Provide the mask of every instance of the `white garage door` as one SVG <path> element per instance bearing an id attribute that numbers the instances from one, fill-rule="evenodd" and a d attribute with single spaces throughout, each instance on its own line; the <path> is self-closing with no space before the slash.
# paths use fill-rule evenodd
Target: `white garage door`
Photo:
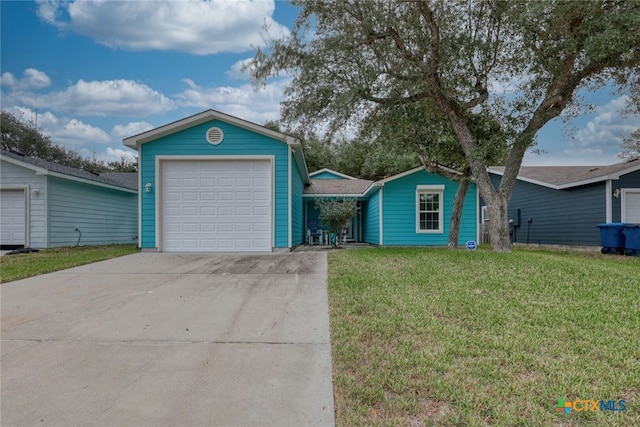
<path id="1" fill-rule="evenodd" d="M 0 244 L 5 245 L 25 245 L 25 202 L 23 190 L 2 190 L 0 193 Z"/>
<path id="2" fill-rule="evenodd" d="M 622 221 L 630 223 L 640 223 L 640 189 L 636 190 L 625 190 L 624 194 L 622 210 L 623 212 L 622 217 Z"/>
<path id="3" fill-rule="evenodd" d="M 238 251 L 271 251 L 272 247 L 272 173 L 270 160 L 200 160 L 196 161 L 162 161 L 162 251 L 207 252 Z"/>

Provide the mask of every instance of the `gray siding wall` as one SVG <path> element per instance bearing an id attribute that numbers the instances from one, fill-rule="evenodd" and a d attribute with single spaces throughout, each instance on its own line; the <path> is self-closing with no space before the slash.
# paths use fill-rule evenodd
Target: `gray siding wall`
<path id="1" fill-rule="evenodd" d="M 134 238 L 137 234 L 137 194 L 67 180 L 49 176 L 49 202 L 48 206 L 49 226 L 49 247 L 72 246 L 78 241 L 79 233 L 74 230 L 78 228 L 82 234 L 79 245 L 94 245 L 116 243 L 135 243 Z"/>
<path id="2" fill-rule="evenodd" d="M 521 181 L 516 181 L 508 210 L 510 218 L 517 222 L 517 209 L 521 211 L 520 227 L 516 228 L 511 240 L 521 243 L 571 245 L 600 245 L 600 236 L 597 224 L 606 222 L 605 182 L 564 190 L 557 190 Z M 501 177 L 496 175 L 491 175 L 494 186 L 498 187 Z M 618 201 L 618 220 L 620 210 Z M 527 219 L 532 219 L 530 225 Z"/>
<path id="3" fill-rule="evenodd" d="M 5 161 L 1 161 L 0 186 L 2 188 L 21 186 L 29 186 L 27 193 L 29 210 L 28 215 L 29 233 L 28 246 L 34 248 L 47 248 L 47 243 L 46 237 L 47 233 L 47 222 L 46 218 L 47 204 L 47 180 L 46 176 L 37 176 L 34 171 L 19 166 Z M 30 190 L 39 189 L 38 193 Z"/>

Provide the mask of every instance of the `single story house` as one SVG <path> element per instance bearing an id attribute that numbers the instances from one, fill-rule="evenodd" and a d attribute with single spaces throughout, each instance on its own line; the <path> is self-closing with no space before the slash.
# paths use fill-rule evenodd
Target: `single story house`
<path id="1" fill-rule="evenodd" d="M 137 174 L 105 173 L 97 174 L 30 157 L 12 151 L 0 150 L 0 243 L 3 247 L 16 248 L 20 247 L 45 248 L 79 245 L 92 245 L 116 243 L 134 243 L 137 236 Z"/>
<path id="2" fill-rule="evenodd" d="M 348 229 L 348 239 L 380 245 L 447 245 L 449 218 L 458 183 L 426 172 L 420 167 L 377 182 L 361 180 L 329 170 L 324 170 L 309 174 L 300 141 L 290 136 L 214 110 L 207 110 L 194 115 L 124 139 L 123 143 L 139 152 L 139 245 L 143 250 L 192 252 L 289 250 L 307 241 L 308 230 L 319 225 L 315 202 L 318 197 L 355 198 L 361 208 Z M 473 182 L 464 204 L 460 243 L 478 238 L 478 192 Z"/>
<path id="3" fill-rule="evenodd" d="M 615 222 L 640 223 L 640 159 L 638 158 L 606 166 L 521 166 L 513 191 L 508 210 L 511 223 L 512 242 L 520 243 L 600 246 L 600 236 L 597 224 Z M 489 172 L 495 186 L 499 185 L 505 167 L 490 167 Z M 481 214 L 483 222 L 488 220 L 484 206 Z"/>

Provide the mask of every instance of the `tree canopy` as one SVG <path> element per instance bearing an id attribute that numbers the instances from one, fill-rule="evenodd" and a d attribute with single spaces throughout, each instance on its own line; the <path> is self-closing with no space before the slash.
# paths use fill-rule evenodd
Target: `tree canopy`
<path id="1" fill-rule="evenodd" d="M 332 237 L 334 247 L 340 247 L 340 242 L 343 230 L 347 227 L 349 220 L 357 214 L 358 208 L 356 199 L 340 199 L 320 198 L 316 200 L 315 204 L 319 211 L 319 216 L 323 223 L 328 227 Z"/>
<path id="2" fill-rule="evenodd" d="M 619 154 L 620 159 L 629 160 L 635 158 L 640 158 L 640 129 L 636 129 L 630 136 L 623 139 L 622 146 L 622 150 Z"/>
<path id="3" fill-rule="evenodd" d="M 137 164 L 122 158 L 118 161 L 107 162 L 95 159 L 86 158 L 74 151 L 53 143 L 50 137 L 44 134 L 32 123 L 23 122 L 10 112 L 1 109 L 0 114 L 0 146 L 5 150 L 19 152 L 27 156 L 57 163 L 62 165 L 95 172 L 137 172 Z"/>
<path id="4" fill-rule="evenodd" d="M 293 0 L 301 12 L 290 36 L 268 42 L 266 48 L 257 50 L 251 68 L 253 78 L 259 83 L 286 71 L 292 79 L 282 106 L 282 121 L 312 129 L 325 126 L 331 134 L 349 128 L 368 135 L 383 131 L 382 127 L 403 120 L 403 106 L 421 105 L 429 113 L 418 119 L 433 133 L 434 128 L 450 129 L 453 142 L 441 146 L 451 153 L 457 150 L 476 182 L 490 213 L 490 239 L 494 250 L 509 251 L 507 205 L 525 152 L 534 145 L 537 132 L 547 123 L 561 114 L 575 114 L 581 105 L 578 90 L 593 90 L 609 85 L 621 91 L 638 84 L 640 57 L 640 2 L 617 0 L 587 0 L 579 2 L 559 0 L 514 2 L 495 0 L 424 0 L 398 1 L 354 0 L 346 2 Z M 494 187 L 486 170 L 494 153 L 506 153 L 504 174 L 499 186 Z M 498 138 L 479 139 L 478 123 L 488 124 L 487 133 Z M 443 138 L 423 141 L 428 146 L 427 155 L 433 161 L 433 144 L 442 144 Z M 411 140 L 412 134 L 405 133 L 398 136 Z"/>

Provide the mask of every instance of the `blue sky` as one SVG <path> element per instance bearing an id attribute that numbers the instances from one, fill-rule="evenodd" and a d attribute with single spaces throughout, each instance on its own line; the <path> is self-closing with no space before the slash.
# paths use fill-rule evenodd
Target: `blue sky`
<path id="1" fill-rule="evenodd" d="M 11 1 L 1 0 L 1 53 L 0 60 L 1 106 L 24 120 L 35 120 L 37 108 L 38 127 L 56 143 L 90 156 L 112 161 L 134 153 L 121 143 L 124 138 L 210 108 L 260 124 L 279 118 L 279 106 L 287 81 L 286 77 L 272 80 L 257 92 L 245 74 L 240 71 L 241 64 L 253 56 L 253 46 L 262 45 L 261 27 L 267 24 L 273 37 L 287 34 L 297 16 L 297 9 L 284 1 L 215 0 L 206 2 L 200 0 L 159 2 L 155 1 Z M 623 118 L 617 111 L 625 99 L 602 90 L 594 94 L 585 94 L 585 98 L 594 105 L 594 110 L 573 120 L 567 128 L 560 120 L 550 123 L 540 132 L 538 148 L 547 152 L 541 155 L 526 155 L 526 164 L 607 164 L 616 162 L 622 138 L 640 126 L 640 117 Z M 571 136 L 566 134 L 568 128 L 575 128 Z"/>

